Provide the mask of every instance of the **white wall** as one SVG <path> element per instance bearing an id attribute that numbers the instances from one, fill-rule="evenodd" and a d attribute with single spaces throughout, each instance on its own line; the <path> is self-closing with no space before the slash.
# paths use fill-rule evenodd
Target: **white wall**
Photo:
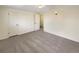
<path id="1" fill-rule="evenodd" d="M 55 6 L 54 10 L 53 8 L 52 11 L 48 12 L 43 15 L 44 17 L 44 31 L 57 35 L 70 39 L 74 41 L 75 41 L 79 42 L 79 6 Z M 57 11 L 58 13 L 58 15 L 54 15 L 56 14 L 53 12 Z"/>
<path id="2" fill-rule="evenodd" d="M 0 6 L 0 40 L 8 37 L 7 34 L 8 36 L 8 25 L 7 27 L 8 23 L 8 12 L 5 10 L 8 10 Z"/>
<path id="3" fill-rule="evenodd" d="M 20 34 L 24 34 L 24 33 L 31 32 L 31 31 L 34 31 L 36 29 L 34 28 L 34 22 L 35 20 L 39 20 L 39 19 L 35 19 L 35 15 L 40 15 L 36 13 L 33 13 L 33 12 L 27 12 L 28 11 L 16 10 L 16 9 L 5 8 L 5 7 L 0 6 L 0 40 L 5 39 L 5 38 L 8 38 L 9 36 L 13 36 L 13 35 L 20 35 Z M 39 30 L 40 28 L 39 29 L 38 28 L 36 28 L 37 29 Z M 37 25 L 37 27 L 40 27 Z M 8 33 L 10 33 L 8 34 Z M 38 21 L 39 22 L 39 21 Z M 40 24 L 40 23 L 39 23 Z"/>
<path id="4" fill-rule="evenodd" d="M 40 30 L 40 14 L 35 14 L 34 17 L 34 25 L 35 23 L 34 28 L 35 31 Z"/>
<path id="5" fill-rule="evenodd" d="M 13 35 L 11 34 L 16 35 L 23 34 L 29 32 L 34 31 L 34 13 L 22 11 L 11 9 L 9 9 L 9 17 L 10 25 L 9 23 L 10 27 L 10 32 L 11 30 L 10 35 Z"/>

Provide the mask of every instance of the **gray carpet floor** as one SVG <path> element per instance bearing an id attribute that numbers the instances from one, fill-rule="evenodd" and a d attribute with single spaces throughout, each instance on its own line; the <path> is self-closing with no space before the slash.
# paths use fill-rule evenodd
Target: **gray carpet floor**
<path id="1" fill-rule="evenodd" d="M 0 41 L 0 52 L 3 53 L 78 53 L 79 51 L 79 43 L 77 42 L 72 41 L 68 39 L 54 35 L 41 31 L 34 31 L 36 32 L 32 32 L 17 36 L 11 37 L 7 39 L 3 40 Z"/>

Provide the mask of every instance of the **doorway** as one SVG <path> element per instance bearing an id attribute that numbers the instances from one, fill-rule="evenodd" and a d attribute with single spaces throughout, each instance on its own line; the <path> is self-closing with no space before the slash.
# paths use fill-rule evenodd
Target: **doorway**
<path id="1" fill-rule="evenodd" d="M 9 27 L 8 32 L 9 36 L 13 36 L 18 35 L 19 27 L 18 29 L 18 25 L 17 21 L 18 23 L 16 16 L 17 16 L 16 13 L 12 12 L 10 12 L 8 13 L 9 21 L 8 19 L 9 23 L 8 25 Z"/>
<path id="2" fill-rule="evenodd" d="M 31 12 L 25 13 L 23 13 L 15 11 L 9 11 L 8 18 L 9 16 L 9 22 L 8 27 L 9 27 L 8 31 L 9 37 L 12 36 L 19 35 L 30 32 L 40 30 L 40 15 L 39 14 L 29 13 Z"/>
<path id="3" fill-rule="evenodd" d="M 43 16 L 44 15 L 40 14 L 40 28 L 42 31 L 44 27 Z"/>

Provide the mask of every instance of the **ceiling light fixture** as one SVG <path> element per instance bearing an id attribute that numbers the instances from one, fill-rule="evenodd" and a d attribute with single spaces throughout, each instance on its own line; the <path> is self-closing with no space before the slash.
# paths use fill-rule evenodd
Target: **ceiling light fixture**
<path id="1" fill-rule="evenodd" d="M 42 8 L 46 6 L 44 5 L 38 5 L 38 8 Z"/>

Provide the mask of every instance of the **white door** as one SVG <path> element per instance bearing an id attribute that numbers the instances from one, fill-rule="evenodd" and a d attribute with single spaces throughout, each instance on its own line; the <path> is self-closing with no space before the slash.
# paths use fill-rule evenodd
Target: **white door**
<path id="1" fill-rule="evenodd" d="M 33 15 L 35 14 L 31 13 L 24 13 L 12 11 L 10 11 L 9 16 L 9 36 L 18 35 L 23 34 L 29 32 L 34 31 L 34 16 Z"/>
<path id="2" fill-rule="evenodd" d="M 28 13 L 24 14 L 25 13 L 21 14 L 18 15 L 19 21 L 18 20 L 19 26 L 19 34 L 23 34 L 29 32 L 34 31 L 34 20 L 33 13 Z"/>
<path id="3" fill-rule="evenodd" d="M 18 25 L 19 27 L 16 15 L 16 13 L 12 12 L 10 12 L 8 16 L 9 16 L 9 32 L 8 30 L 9 36 L 19 35 L 18 34 L 18 29 L 19 31 Z"/>
<path id="4" fill-rule="evenodd" d="M 40 15 L 39 14 L 35 14 L 34 25 L 35 32 L 36 30 L 40 30 Z"/>

